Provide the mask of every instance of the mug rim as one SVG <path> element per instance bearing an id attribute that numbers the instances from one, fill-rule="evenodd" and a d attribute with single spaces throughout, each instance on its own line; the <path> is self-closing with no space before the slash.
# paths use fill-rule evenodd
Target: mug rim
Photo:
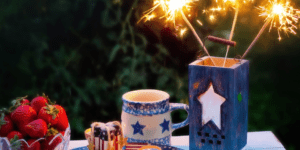
<path id="1" fill-rule="evenodd" d="M 134 103 L 155 103 L 164 101 L 170 98 L 170 95 L 166 92 L 161 90 L 153 89 L 141 89 L 137 90 L 129 91 L 123 94 L 122 97 L 123 100 Z M 141 92 L 142 91 L 146 91 L 157 92 L 161 94 L 163 95 L 161 96 L 165 97 L 154 101 L 147 102 L 143 101 L 133 101 L 126 98 L 125 97 L 130 94 L 137 92 Z"/>

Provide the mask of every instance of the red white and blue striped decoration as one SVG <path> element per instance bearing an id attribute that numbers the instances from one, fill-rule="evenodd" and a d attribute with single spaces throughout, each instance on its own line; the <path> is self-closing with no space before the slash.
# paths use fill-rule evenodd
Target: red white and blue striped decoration
<path id="1" fill-rule="evenodd" d="M 109 129 L 110 135 L 110 139 L 111 141 L 109 142 L 108 132 L 105 127 L 99 126 L 95 126 L 94 129 L 94 143 L 95 147 L 94 150 L 107 150 L 109 144 L 112 144 L 114 148 L 114 150 L 122 150 L 121 144 L 118 144 L 118 142 L 121 137 L 120 137 L 121 135 L 119 127 L 115 125 L 110 125 L 106 124 Z"/>

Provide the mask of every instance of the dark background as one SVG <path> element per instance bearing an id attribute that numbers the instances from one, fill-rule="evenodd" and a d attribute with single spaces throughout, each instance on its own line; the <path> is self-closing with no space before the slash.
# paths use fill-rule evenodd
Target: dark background
<path id="1" fill-rule="evenodd" d="M 158 19 L 148 22 L 137 23 L 143 12 L 151 7 L 152 1 L 141 0 L 0 0 L 0 107 L 8 107 L 13 98 L 28 95 L 30 100 L 38 94 L 46 93 L 50 98 L 66 108 L 72 131 L 72 139 L 84 139 L 84 131 L 94 121 L 106 122 L 120 119 L 122 102 L 121 98 L 122 94 L 128 91 L 144 88 L 151 88 L 167 91 L 171 96 L 171 102 L 177 102 L 188 103 L 188 64 L 204 54 L 191 32 L 187 32 L 184 37 L 176 36 L 173 26 L 166 26 L 164 21 Z M 299 131 L 299 93 L 300 40 L 299 35 L 283 36 L 282 42 L 277 40 L 277 32 L 273 29 L 269 34 L 266 30 L 247 57 L 250 63 L 249 131 L 272 131 L 288 150 L 297 149 L 297 137 L 295 133 Z M 234 39 L 237 43 L 236 47 L 230 50 L 229 57 L 234 57 L 243 53 L 256 35 L 264 22 L 264 18 L 258 17 L 258 12 L 253 6 L 248 9 L 243 9 L 240 13 Z M 229 35 L 234 12 L 231 8 L 226 14 L 219 14 L 216 22 L 208 22 L 201 10 L 211 4 L 207 2 L 199 2 L 190 21 L 203 38 L 209 34 L 225 38 Z M 211 55 L 225 57 L 225 46 L 209 42 L 205 42 Z M 179 122 L 185 119 L 187 115 L 184 111 L 177 111 L 173 113 L 173 122 Z M 174 131 L 173 135 L 188 135 L 188 127 Z M 195 19 L 201 19 L 205 25 L 200 26 L 196 23 Z"/>

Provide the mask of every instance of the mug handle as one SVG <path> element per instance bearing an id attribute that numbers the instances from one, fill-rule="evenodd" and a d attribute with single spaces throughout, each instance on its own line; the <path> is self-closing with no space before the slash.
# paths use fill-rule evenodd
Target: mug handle
<path id="1" fill-rule="evenodd" d="M 188 105 L 180 103 L 170 103 L 170 110 L 171 112 L 175 110 L 181 109 L 185 110 L 188 114 L 189 115 L 189 107 Z M 188 125 L 189 121 L 189 116 L 188 116 L 187 115 L 187 119 L 180 123 L 173 124 L 172 127 L 172 132 L 177 129 L 185 126 Z"/>

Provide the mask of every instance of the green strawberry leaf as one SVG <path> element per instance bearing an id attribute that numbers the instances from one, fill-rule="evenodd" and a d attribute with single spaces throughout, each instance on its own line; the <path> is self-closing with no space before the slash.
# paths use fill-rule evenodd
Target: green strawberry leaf
<path id="1" fill-rule="evenodd" d="M 56 102 L 54 101 L 53 103 L 48 96 L 44 93 L 43 92 L 42 98 L 43 96 L 46 100 L 47 98 L 48 103 L 51 105 L 55 105 Z"/>
<path id="2" fill-rule="evenodd" d="M 9 113 L 7 112 L 9 111 L 5 108 L 1 108 L 3 109 L 0 109 L 0 114 L 4 113 L 5 114 Z"/>
<path id="3" fill-rule="evenodd" d="M 59 113 L 59 110 L 52 105 L 50 105 L 46 103 L 46 107 L 45 110 L 46 108 L 46 113 L 50 115 L 52 115 L 52 119 L 55 119 L 56 118 L 58 113 Z"/>
<path id="4" fill-rule="evenodd" d="M 14 107 L 17 103 L 17 100 L 12 100 L 11 103 Z"/>
<path id="5" fill-rule="evenodd" d="M 18 142 L 19 138 L 16 134 L 13 139 L 12 137 L 11 141 L 10 139 L 11 149 L 13 150 L 17 150 L 21 149 L 21 141 L 19 141 Z"/>
<path id="6" fill-rule="evenodd" d="M 1 116 L 0 121 L 0 130 L 3 124 L 4 125 L 7 123 L 4 119 L 5 115 L 6 114 L 2 113 L 0 115 Z"/>
<path id="7" fill-rule="evenodd" d="M 60 132 L 56 129 L 52 127 L 48 129 L 47 132 L 46 137 L 53 135 L 54 136 Z"/>
<path id="8" fill-rule="evenodd" d="M 28 97 L 27 95 L 23 97 L 18 97 L 14 100 L 11 101 L 12 106 L 10 107 L 8 111 L 9 113 L 13 112 L 16 108 L 22 105 L 21 102 Z"/>

